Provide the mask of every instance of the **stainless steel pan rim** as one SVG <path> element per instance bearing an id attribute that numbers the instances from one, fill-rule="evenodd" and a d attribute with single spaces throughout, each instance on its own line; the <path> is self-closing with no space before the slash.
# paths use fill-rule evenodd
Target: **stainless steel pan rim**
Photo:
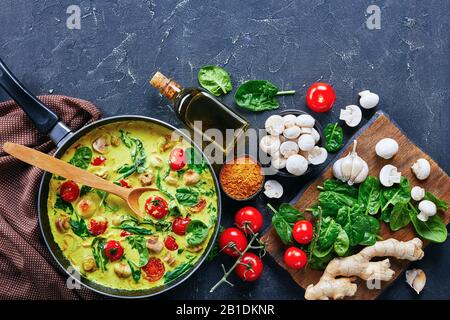
<path id="1" fill-rule="evenodd" d="M 141 290 L 130 290 L 114 289 L 100 285 L 87 279 L 82 276 L 74 269 L 72 273 L 67 270 L 72 264 L 63 256 L 58 245 L 54 242 L 48 221 L 48 216 L 47 205 L 49 180 L 52 174 L 45 172 L 41 180 L 38 196 L 38 218 L 42 236 L 47 247 L 60 268 L 64 271 L 67 276 L 72 278 L 78 283 L 97 293 L 111 297 L 132 299 L 152 297 L 167 291 L 179 285 L 189 278 L 203 263 L 213 246 L 218 233 L 221 217 L 221 197 L 219 184 L 215 173 L 208 159 L 204 157 L 212 173 L 218 198 L 218 208 L 217 219 L 214 232 L 203 255 L 189 271 L 181 276 L 176 280 L 165 285 L 151 289 Z M 150 117 L 134 115 L 120 115 L 102 119 L 92 123 L 78 130 L 65 140 L 57 149 L 54 156 L 58 158 L 62 156 L 67 149 L 77 140 L 86 133 L 103 125 L 116 122 L 129 121 L 143 121 L 157 124 L 169 129 L 176 131 L 181 135 L 198 150 L 202 152 L 200 148 L 186 135 L 181 131 L 173 126 L 163 121 Z"/>

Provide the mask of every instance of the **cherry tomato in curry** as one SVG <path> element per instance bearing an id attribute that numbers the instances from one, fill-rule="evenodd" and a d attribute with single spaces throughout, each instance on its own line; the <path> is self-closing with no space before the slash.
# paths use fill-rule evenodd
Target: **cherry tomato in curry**
<path id="1" fill-rule="evenodd" d="M 67 202 L 71 202 L 75 201 L 78 197 L 80 193 L 80 190 L 77 184 L 73 181 L 70 180 L 63 183 L 60 188 L 60 193 L 61 199 Z"/>
<path id="2" fill-rule="evenodd" d="M 154 218 L 159 220 L 163 218 L 167 215 L 168 211 L 168 203 L 162 198 L 158 196 L 152 196 L 147 199 L 145 203 L 144 208 L 147 214 L 148 214 Z"/>
<path id="3" fill-rule="evenodd" d="M 111 240 L 106 243 L 104 250 L 105 254 L 110 261 L 116 261 L 122 258 L 123 254 L 124 254 L 124 250 L 120 243 L 119 242 L 114 240 Z"/>

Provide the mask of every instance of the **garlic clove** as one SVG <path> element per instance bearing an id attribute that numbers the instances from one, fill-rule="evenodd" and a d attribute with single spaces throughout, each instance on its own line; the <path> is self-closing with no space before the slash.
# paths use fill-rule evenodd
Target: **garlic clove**
<path id="1" fill-rule="evenodd" d="M 380 182 L 383 186 L 387 187 L 391 187 L 394 183 L 400 183 L 401 177 L 401 172 L 398 172 L 397 168 L 395 166 L 388 164 L 390 165 L 385 165 L 380 171 L 379 176 Z"/>
<path id="2" fill-rule="evenodd" d="M 296 123 L 297 126 L 302 127 L 306 127 L 310 128 L 314 127 L 315 121 L 315 119 L 310 115 L 306 114 L 302 114 L 302 115 L 297 116 Z"/>
<path id="3" fill-rule="evenodd" d="M 310 164 L 317 165 L 324 163 L 326 161 L 328 154 L 326 149 L 321 147 L 316 146 L 308 153 L 307 158 Z"/>
<path id="4" fill-rule="evenodd" d="M 283 116 L 283 119 L 285 128 L 289 128 L 295 126 L 297 118 L 296 116 L 292 114 L 288 114 L 288 115 Z"/>
<path id="5" fill-rule="evenodd" d="M 282 155 L 287 158 L 288 157 L 292 155 L 297 154 L 299 151 L 299 147 L 297 143 L 293 141 L 285 141 L 280 145 L 280 149 L 279 150 L 281 154 Z"/>
<path id="6" fill-rule="evenodd" d="M 398 143 L 393 139 L 389 138 L 385 138 L 383 139 L 382 139 L 376 144 L 375 149 L 376 154 L 382 158 L 386 159 L 390 159 L 397 153 L 399 148 Z"/>
<path id="7" fill-rule="evenodd" d="M 260 141 L 260 147 L 263 152 L 270 154 L 277 152 L 279 149 L 281 144 L 280 140 L 278 136 L 267 135 L 263 137 L 262 137 Z"/>
<path id="8" fill-rule="evenodd" d="M 298 141 L 298 145 L 301 151 L 310 151 L 314 148 L 315 144 L 315 141 L 312 135 L 310 134 L 303 134 L 299 137 Z"/>
<path id="9" fill-rule="evenodd" d="M 278 115 L 273 115 L 268 118 L 267 119 L 265 123 L 265 128 L 267 132 L 271 135 L 277 136 L 282 134 L 284 129 L 285 129 L 283 116 L 282 117 Z"/>
<path id="10" fill-rule="evenodd" d="M 361 110 L 358 106 L 354 105 L 349 105 L 344 108 L 340 110 L 340 115 L 339 119 L 345 121 L 346 124 L 350 127 L 354 127 L 358 126 L 362 119 L 362 114 Z"/>
<path id="11" fill-rule="evenodd" d="M 367 178 L 369 170 L 368 165 L 365 161 L 363 161 L 364 163 L 363 169 L 362 169 L 353 181 L 353 183 L 361 183 Z M 350 183 L 349 183 L 350 185 L 352 184 Z"/>
<path id="12" fill-rule="evenodd" d="M 414 186 L 411 190 L 411 198 L 416 201 L 419 201 L 423 199 L 425 195 L 425 190 L 422 188 L 418 186 Z"/>
<path id="13" fill-rule="evenodd" d="M 375 107 L 379 102 L 379 96 L 376 94 L 368 90 L 364 90 L 364 91 L 359 92 L 360 100 L 359 102 L 362 108 L 367 109 L 371 109 Z"/>
<path id="14" fill-rule="evenodd" d="M 301 128 L 300 128 L 296 126 L 290 126 L 292 127 L 286 128 L 283 132 L 283 136 L 288 139 L 295 139 L 299 137 L 301 133 Z"/>
<path id="15" fill-rule="evenodd" d="M 358 157 L 354 157 L 351 170 L 351 174 L 349 180 L 353 182 L 361 171 L 362 171 L 364 167 L 365 161 Z"/>
<path id="16" fill-rule="evenodd" d="M 281 197 L 283 194 L 283 188 L 281 184 L 278 181 L 274 180 L 269 180 L 265 182 L 264 187 L 264 194 L 269 198 L 281 198 Z"/>
<path id="17" fill-rule="evenodd" d="M 420 158 L 415 162 L 411 168 L 413 172 L 419 180 L 424 180 L 428 178 L 430 174 L 431 169 L 429 161 L 423 158 Z"/>
<path id="18" fill-rule="evenodd" d="M 405 276 L 406 274 L 406 281 L 416 292 L 418 295 L 422 291 L 425 286 L 426 282 L 426 276 L 423 270 L 419 269 L 413 269 L 411 270 L 407 270 Z"/>

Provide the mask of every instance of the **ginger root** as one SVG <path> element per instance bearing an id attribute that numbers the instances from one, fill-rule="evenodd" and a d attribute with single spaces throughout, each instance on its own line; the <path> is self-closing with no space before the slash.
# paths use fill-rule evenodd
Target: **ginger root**
<path id="1" fill-rule="evenodd" d="M 390 267 L 389 259 L 373 262 L 369 261 L 375 257 L 392 257 L 414 261 L 422 259 L 424 255 L 422 248 L 423 243 L 418 237 L 406 242 L 399 241 L 393 238 L 386 240 L 377 242 L 373 245 L 363 249 L 357 254 L 342 258 L 336 258 L 330 261 L 318 283 L 316 285 L 310 284 L 305 291 L 305 299 L 310 300 L 316 300 L 341 299 L 347 296 L 352 296 L 356 293 L 357 285 L 352 282 L 358 277 L 364 280 L 376 280 L 387 281 L 391 280 L 395 272 Z"/>

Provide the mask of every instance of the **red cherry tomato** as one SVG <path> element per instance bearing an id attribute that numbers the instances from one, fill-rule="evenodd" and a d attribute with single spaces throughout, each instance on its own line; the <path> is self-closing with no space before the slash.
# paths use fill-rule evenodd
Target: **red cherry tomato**
<path id="1" fill-rule="evenodd" d="M 122 178 L 119 182 L 121 186 L 127 188 L 131 188 L 131 186 L 128 182 L 127 180 L 123 179 Z"/>
<path id="2" fill-rule="evenodd" d="M 334 89 L 330 85 L 326 83 L 317 82 L 310 86 L 307 92 L 306 97 L 306 102 L 308 106 L 312 111 L 322 113 L 320 112 L 325 112 L 329 111 L 332 107 L 334 102 L 335 102 L 336 96 Z"/>
<path id="3" fill-rule="evenodd" d="M 164 241 L 165 246 L 168 250 L 173 251 L 177 250 L 178 249 L 178 245 L 175 238 L 172 236 L 167 236 Z"/>
<path id="4" fill-rule="evenodd" d="M 205 199 L 201 199 L 197 204 L 189 208 L 189 211 L 193 213 L 198 213 L 202 211 L 206 206 L 207 203 Z"/>
<path id="5" fill-rule="evenodd" d="M 293 237 L 298 243 L 303 244 L 307 244 L 312 240 L 313 236 L 313 228 L 312 224 L 308 221 L 306 220 L 300 220 L 294 224 L 292 232 L 293 233 Z"/>
<path id="6" fill-rule="evenodd" d="M 97 236 L 105 232 L 107 228 L 108 224 L 107 220 L 99 220 L 91 219 L 89 222 L 89 228 L 88 226 L 89 231 L 93 236 Z"/>
<path id="7" fill-rule="evenodd" d="M 186 234 L 186 230 L 188 225 L 191 220 L 190 218 L 177 218 L 173 221 L 172 226 L 172 230 L 175 234 L 180 235 L 184 235 Z"/>
<path id="8" fill-rule="evenodd" d="M 150 196 L 146 201 L 144 206 L 146 213 L 153 217 L 154 218 L 159 220 L 163 218 L 167 215 L 168 211 L 168 205 L 166 201 L 162 198 L 158 196 Z"/>
<path id="9" fill-rule="evenodd" d="M 247 282 L 251 282 L 259 279 L 263 271 L 263 264 L 259 256 L 249 252 L 246 252 L 241 259 L 235 270 L 238 277 Z"/>
<path id="10" fill-rule="evenodd" d="M 246 248 L 248 243 L 246 238 L 243 232 L 236 228 L 226 228 L 221 234 L 219 238 L 219 246 L 221 250 L 228 255 L 234 257 L 238 257 L 242 251 Z"/>
<path id="11" fill-rule="evenodd" d="M 182 148 L 174 148 L 171 152 L 169 157 L 169 161 L 170 167 L 172 170 L 177 171 L 181 170 L 186 164 L 186 159 L 184 151 Z"/>
<path id="12" fill-rule="evenodd" d="M 109 240 L 106 244 L 104 248 L 105 255 L 107 256 L 110 261 L 116 261 L 123 257 L 124 252 L 123 248 L 118 241 L 113 240 Z"/>
<path id="13" fill-rule="evenodd" d="M 246 206 L 241 209 L 236 213 L 235 218 L 235 222 L 236 226 L 247 234 L 255 233 L 259 231 L 263 224 L 263 217 L 259 210 L 255 208 L 250 206 Z"/>
<path id="14" fill-rule="evenodd" d="M 120 237 L 126 237 L 131 235 L 133 233 L 127 232 L 129 231 L 122 230 L 120 234 Z"/>
<path id="15" fill-rule="evenodd" d="M 99 166 L 105 163 L 107 159 L 103 156 L 101 155 L 96 157 L 91 161 L 91 164 L 94 166 Z"/>
<path id="16" fill-rule="evenodd" d="M 71 202 L 75 201 L 78 197 L 80 193 L 80 190 L 77 184 L 73 181 L 70 180 L 63 183 L 60 188 L 60 195 L 62 199 L 63 200 L 67 202 Z"/>
<path id="17" fill-rule="evenodd" d="M 306 253 L 302 250 L 296 247 L 289 247 L 285 252 L 284 257 L 284 261 L 285 263 L 289 268 L 298 269 L 304 268 L 307 262 L 307 257 Z"/>
<path id="18" fill-rule="evenodd" d="M 149 259 L 147 264 L 143 267 L 142 268 L 143 273 L 143 277 L 147 280 L 151 282 L 157 281 L 157 280 L 161 279 L 165 272 L 165 268 L 163 262 L 158 258 L 153 257 Z"/>

